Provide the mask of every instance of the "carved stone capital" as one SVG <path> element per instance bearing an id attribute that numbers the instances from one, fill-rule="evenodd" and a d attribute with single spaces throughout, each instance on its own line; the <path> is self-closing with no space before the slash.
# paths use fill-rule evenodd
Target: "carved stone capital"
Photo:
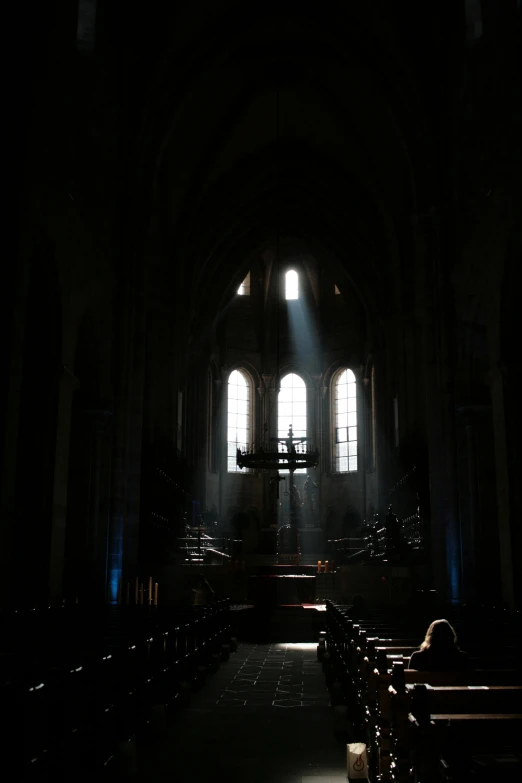
<path id="1" fill-rule="evenodd" d="M 274 380 L 275 382 L 275 375 L 271 374 L 262 374 L 262 380 L 266 391 L 275 392 Z"/>

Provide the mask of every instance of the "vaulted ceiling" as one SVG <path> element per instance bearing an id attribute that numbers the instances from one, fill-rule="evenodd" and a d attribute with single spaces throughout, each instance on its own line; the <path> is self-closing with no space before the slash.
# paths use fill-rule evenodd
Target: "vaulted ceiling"
<path id="1" fill-rule="evenodd" d="M 320 247 L 318 262 L 332 265 L 341 286 L 345 280 L 356 286 L 371 309 L 381 310 L 400 275 L 401 258 L 397 230 L 417 212 L 428 207 L 433 196 L 435 132 L 431 120 L 434 96 L 423 94 L 429 76 L 400 39 L 411 35 L 398 18 L 390 18 L 385 3 L 328 3 L 320 14 L 296 2 L 232 4 L 210 4 L 206 9 L 189 5 L 180 11 L 169 37 L 169 48 L 151 83 L 140 139 L 140 164 L 145 197 L 151 202 L 164 247 L 179 271 L 175 278 L 204 312 L 240 284 L 249 254 L 274 240 L 275 235 L 300 238 L 309 248 Z M 424 28 L 426 50 L 431 46 Z"/>

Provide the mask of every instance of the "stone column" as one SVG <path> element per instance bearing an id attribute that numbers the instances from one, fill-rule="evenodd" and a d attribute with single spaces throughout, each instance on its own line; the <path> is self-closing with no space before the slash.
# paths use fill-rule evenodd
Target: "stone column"
<path id="1" fill-rule="evenodd" d="M 132 359 L 133 347 L 133 322 L 135 306 L 132 300 L 133 292 L 133 280 L 127 278 L 118 303 L 117 322 L 117 330 L 115 338 L 116 376 L 116 387 L 114 420 L 112 439 L 110 504 L 107 555 L 107 580 L 111 583 L 112 597 L 114 597 L 114 584 L 124 572 L 127 581 L 133 581 L 137 571 L 137 550 L 138 528 L 136 524 L 128 524 L 128 477 L 131 428 Z M 105 601 L 108 595 L 103 595 Z M 136 270 L 132 270 L 133 277 Z"/>
<path id="2" fill-rule="evenodd" d="M 266 389 L 263 377 L 260 384 L 257 388 L 257 395 L 255 399 L 254 418 L 255 437 L 256 446 L 261 445 L 266 450 L 265 442 L 269 432 L 264 430 L 265 420 L 265 407 Z M 261 528 L 263 527 L 270 511 L 270 478 L 269 474 L 261 473 L 262 489 Z"/>
<path id="3" fill-rule="evenodd" d="M 477 531 L 477 516 L 478 508 L 477 485 L 476 456 L 476 451 L 475 432 L 473 423 L 468 419 L 465 425 L 466 439 L 466 451 L 468 467 L 468 494 L 470 525 L 470 541 L 471 557 L 470 562 L 473 564 L 469 574 L 470 582 L 467 586 L 467 591 L 468 596 L 474 597 L 476 592 L 476 566 L 478 553 L 476 545 Z"/>
<path id="4" fill-rule="evenodd" d="M 49 574 L 50 578 L 49 593 L 52 602 L 59 602 L 63 595 L 63 588 L 67 502 L 69 460 L 72 408 L 74 393 L 79 384 L 78 380 L 65 364 L 62 369 L 60 380 L 57 425 L 53 496 L 53 507 Z"/>
<path id="5" fill-rule="evenodd" d="M 325 403 L 327 388 L 324 384 L 322 374 L 313 374 L 314 386 L 314 427 L 311 445 L 319 449 L 320 454 L 319 459 L 319 470 L 312 473 L 312 480 L 317 483 L 316 502 L 316 522 L 319 527 L 321 526 L 322 512 L 322 479 L 327 467 L 327 446 L 330 442 L 328 423 L 328 418 L 325 411 Z"/>
<path id="6" fill-rule="evenodd" d="M 266 431 L 266 437 L 269 445 L 275 443 L 269 439 L 277 436 L 278 426 L 277 412 L 278 408 L 278 393 L 275 388 L 275 376 L 270 374 L 263 374 L 263 380 L 265 385 L 264 404 L 264 423 L 269 425 Z"/>
<path id="7" fill-rule="evenodd" d="M 493 410 L 497 493 L 498 519 L 498 531 L 500 555 L 500 566 L 502 598 L 512 609 L 516 607 L 515 571 L 517 567 L 513 545 L 512 524 L 520 525 L 520 519 L 512 520 L 513 494 L 513 489 L 510 484 L 510 459 L 507 434 L 508 420 L 506 408 L 505 389 L 505 383 L 501 367 L 497 366 L 491 373 L 491 390 Z"/>
<path id="8" fill-rule="evenodd" d="M 358 468 L 361 472 L 362 484 L 362 509 L 361 520 L 365 520 L 367 515 L 368 502 L 367 501 L 367 474 L 369 466 L 368 461 L 370 429 L 369 422 L 369 409 L 368 398 L 370 386 L 370 379 L 365 376 L 365 368 L 363 367 L 360 374 L 357 385 L 357 404 L 361 406 L 358 418 L 357 443 Z"/>
<path id="9" fill-rule="evenodd" d="M 215 447 L 214 445 L 215 466 L 219 475 L 219 482 L 218 513 L 221 520 L 224 512 L 223 505 L 224 499 L 223 495 L 224 491 L 224 478 L 227 470 L 226 457 L 226 451 L 227 447 L 226 442 L 226 422 L 223 421 L 223 408 L 225 408 L 223 397 L 223 383 L 222 378 L 214 378 L 215 408 L 215 416 L 214 431 Z"/>
<path id="10" fill-rule="evenodd" d="M 418 261 L 425 274 L 425 279 L 418 295 L 416 315 L 422 326 L 424 377 L 429 458 L 431 521 L 431 562 L 433 570 L 433 584 L 443 597 L 456 601 L 460 600 L 462 584 L 460 516 L 459 511 L 457 478 L 455 409 L 450 308 L 450 286 L 444 266 L 440 244 L 440 228 L 434 217 L 429 219 L 423 228 L 424 258 Z"/>
<path id="11" fill-rule="evenodd" d="M 16 489 L 16 478 L 19 447 L 19 429 L 24 351 L 24 336 L 27 314 L 27 295 L 29 276 L 30 231 L 26 225 L 24 230 L 20 229 L 23 237 L 19 258 L 12 261 L 13 286 L 10 295 L 12 303 L 12 320 L 10 324 L 10 341 L 7 367 L 4 360 L 4 376 L 1 383 L 5 383 L 5 410 L 0 413 L 5 416 L 3 431 L 3 440 L 0 444 L 2 451 L 0 462 L 2 468 L 0 472 L 0 607 L 14 606 L 17 600 L 13 579 L 16 569 L 17 560 L 15 531 L 18 523 Z"/>
<path id="12" fill-rule="evenodd" d="M 209 461 L 209 440 L 208 436 L 209 414 L 209 396 L 208 373 L 209 357 L 203 354 L 199 354 L 194 374 L 194 379 L 198 388 L 196 409 L 194 410 L 195 418 L 195 431 L 197 443 L 196 488 L 196 496 L 200 503 L 200 513 L 203 515 L 207 509 L 206 490 L 206 479 Z"/>
<path id="13" fill-rule="evenodd" d="M 472 406 L 463 406 L 458 409 L 461 417 L 460 429 L 464 439 L 463 445 L 465 450 L 460 460 L 463 468 L 462 473 L 463 506 L 461 510 L 462 530 L 462 573 L 463 593 L 468 601 L 476 599 L 477 575 L 479 568 L 479 553 L 477 549 L 478 507 L 477 464 L 475 421 Z M 465 469 L 463 463 L 465 455 Z"/>
<path id="14" fill-rule="evenodd" d="M 86 544 L 88 570 L 90 583 L 89 594 L 89 602 L 98 603 L 103 602 L 105 595 L 105 556 L 107 549 L 107 543 L 100 533 L 100 492 L 102 461 L 102 444 L 108 421 L 112 413 L 106 410 L 87 410 L 85 413 L 90 423 L 92 433 L 89 506 L 90 510 Z"/>

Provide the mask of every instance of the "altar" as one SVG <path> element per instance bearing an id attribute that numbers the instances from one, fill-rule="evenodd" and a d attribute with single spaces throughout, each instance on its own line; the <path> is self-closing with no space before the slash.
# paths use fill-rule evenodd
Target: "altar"
<path id="1" fill-rule="evenodd" d="M 316 596 L 316 574 L 317 568 L 313 566 L 283 565 L 260 566 L 255 567 L 249 575 L 248 580 L 248 603 L 256 607 L 294 606 L 315 604 Z"/>

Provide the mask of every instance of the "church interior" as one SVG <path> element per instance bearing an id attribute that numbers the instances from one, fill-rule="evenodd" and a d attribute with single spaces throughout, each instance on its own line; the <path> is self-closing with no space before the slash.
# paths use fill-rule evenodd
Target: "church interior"
<path id="1" fill-rule="evenodd" d="M 326 2 L 206 0 L 165 4 L 99 0 L 30 0 L 7 11 L 10 61 L 7 95 L 7 235 L 11 241 L 0 287 L 4 371 L 0 391 L 0 682 L 8 728 L 3 759 L 11 759 L 16 780 L 209 780 L 332 783 L 348 779 L 426 783 L 514 780 L 522 768 L 519 740 L 522 724 L 522 565 L 521 415 L 515 392 L 518 367 L 514 300 L 522 257 L 522 3 L 518 0 L 455 0 L 449 3 Z M 468 669 L 418 671 L 408 665 L 434 620 L 447 618 L 470 662 Z"/>

